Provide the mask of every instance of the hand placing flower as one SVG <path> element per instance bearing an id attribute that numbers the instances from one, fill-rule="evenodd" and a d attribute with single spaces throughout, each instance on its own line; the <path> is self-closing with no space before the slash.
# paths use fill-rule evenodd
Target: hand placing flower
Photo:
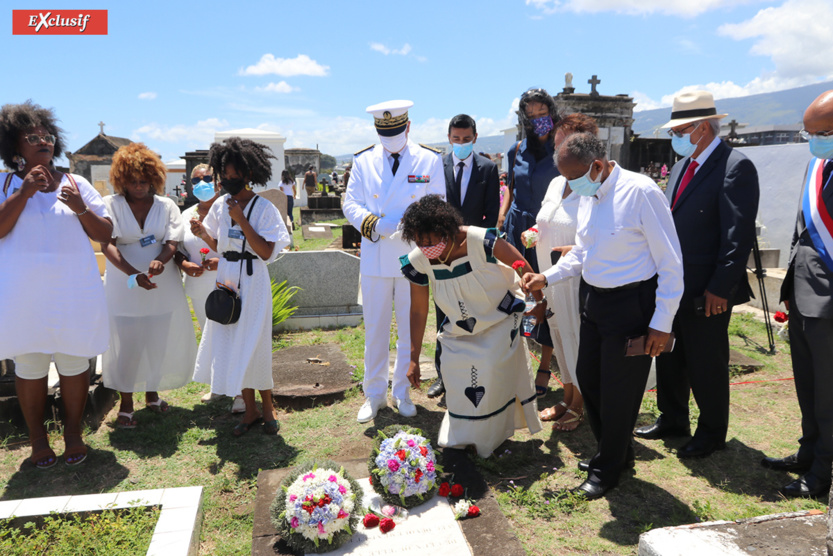
<path id="1" fill-rule="evenodd" d="M 539 236 L 539 232 L 537 228 L 532 227 L 527 230 L 523 232 L 521 237 L 522 241 L 527 249 L 533 248 L 537 244 Z"/>
<path id="2" fill-rule="evenodd" d="M 201 248 L 200 251 L 201 259 L 201 263 L 205 265 L 206 257 L 210 252 L 211 251 L 207 248 Z"/>

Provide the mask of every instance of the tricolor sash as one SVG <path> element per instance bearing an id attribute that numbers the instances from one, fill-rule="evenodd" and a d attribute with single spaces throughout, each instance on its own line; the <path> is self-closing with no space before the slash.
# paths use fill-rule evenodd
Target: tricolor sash
<path id="1" fill-rule="evenodd" d="M 825 185 L 822 180 L 824 166 L 827 161 L 823 159 L 814 158 L 810 164 L 802 201 L 802 209 L 806 228 L 819 255 L 829 271 L 833 271 L 833 218 L 827 208 L 822 197 L 823 189 Z"/>

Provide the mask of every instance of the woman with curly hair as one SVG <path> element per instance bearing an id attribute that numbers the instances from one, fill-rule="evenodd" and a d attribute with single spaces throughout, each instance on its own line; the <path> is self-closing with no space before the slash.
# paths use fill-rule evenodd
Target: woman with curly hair
<path id="1" fill-rule="evenodd" d="M 429 307 L 429 283 L 436 303 L 447 317 L 438 327 L 438 357 L 446 389 L 447 411 L 440 428 L 438 443 L 444 447 L 475 446 L 480 457 L 487 457 L 518 428 L 526 428 L 533 434 L 541 430 L 528 355 L 519 333 L 525 303 L 516 266 L 525 271 L 531 267 L 515 248 L 498 237 L 497 230 L 462 225 L 462 218 L 454 208 L 436 195 L 429 195 L 409 206 L 402 219 L 403 239 L 415 243 L 418 247 L 401 258 L 402 273 L 411 283 L 411 360 L 407 376 L 413 387 L 418 389 L 420 382 L 419 358 Z"/>
<path id="2" fill-rule="evenodd" d="M 113 158 L 110 175 L 115 194 L 104 199 L 114 223 L 112 239 L 101 247 L 107 260 L 104 282 L 110 316 L 111 335 L 110 346 L 103 359 L 104 385 L 120 392 L 121 400 L 117 420 L 118 428 L 135 429 L 133 393 L 145 392 L 145 407 L 156 413 L 166 413 L 170 408 L 159 396 L 158 391 L 178 388 L 188 383 L 196 352 L 196 345 L 191 318 L 180 275 L 174 268 L 166 272 L 166 264 L 171 260 L 184 234 L 184 226 L 178 206 L 164 195 L 166 169 L 158 156 L 140 142 L 118 148 Z"/>
<path id="3" fill-rule="evenodd" d="M 77 465 L 86 459 L 87 449 L 82 438 L 81 422 L 89 388 L 89 360 L 106 350 L 109 336 L 106 303 L 97 264 L 90 240 L 107 242 L 112 230 L 109 215 L 98 192 L 81 176 L 60 173 L 52 162 L 61 155 L 64 145 L 63 134 L 52 111 L 28 101 L 22 104 L 6 104 L 0 110 L 0 158 L 13 172 L 0 174 L 0 288 L 3 297 L 0 315 L 0 359 L 14 359 L 17 397 L 28 428 L 32 452 L 30 462 L 42 470 L 57 464 L 57 458 L 49 443 L 43 421 L 47 398 L 47 379 L 50 362 L 54 361 L 59 374 L 61 398 L 64 405 L 63 422 L 65 446 L 64 460 L 67 465 Z"/>
<path id="4" fill-rule="evenodd" d="M 225 324 L 208 320 L 200 342 L 193 380 L 211 385 L 211 392 L 231 396 L 241 392 L 246 406 L 243 417 L 233 430 L 234 436 L 241 436 L 262 420 L 265 434 L 278 434 L 279 425 L 272 401 L 272 316 L 271 283 L 267 266 L 290 242 L 289 234 L 277 209 L 269 202 L 259 198 L 251 189 L 251 184 L 265 185 L 271 177 L 271 154 L 266 146 L 247 139 L 232 137 L 210 147 L 209 162 L 226 193 L 216 201 L 202 222 L 196 219 L 190 221 L 192 233 L 220 254 L 216 281 L 236 290 L 241 298 L 241 312 L 237 323 Z M 262 412 L 257 410 L 254 390 L 261 392 Z"/>

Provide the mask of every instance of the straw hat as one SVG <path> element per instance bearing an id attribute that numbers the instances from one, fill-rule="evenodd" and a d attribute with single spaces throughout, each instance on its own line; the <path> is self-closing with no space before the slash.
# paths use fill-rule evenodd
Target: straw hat
<path id="1" fill-rule="evenodd" d="M 671 128 L 696 121 L 713 118 L 722 119 L 729 114 L 718 114 L 715 105 L 712 93 L 705 91 L 693 91 L 691 92 L 683 93 L 674 98 L 672 107 L 671 120 L 661 127 L 662 129 Z"/>

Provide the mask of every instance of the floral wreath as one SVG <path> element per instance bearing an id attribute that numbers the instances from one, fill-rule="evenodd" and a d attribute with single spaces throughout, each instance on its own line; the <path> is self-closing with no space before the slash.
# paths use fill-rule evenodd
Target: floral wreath
<path id="1" fill-rule="evenodd" d="M 270 509 L 271 519 L 279 534 L 293 549 L 306 553 L 320 553 L 334 550 L 342 546 L 352 537 L 361 516 L 361 487 L 340 465 L 328 460 L 304 463 L 295 468 L 282 482 Z"/>
<path id="2" fill-rule="evenodd" d="M 375 492 L 379 494 L 383 500 L 389 504 L 412 508 L 430 499 L 437 490 L 437 475 L 442 472 L 441 466 L 437 464 L 437 454 L 420 429 L 398 425 L 392 425 L 378 432 L 374 441 L 374 447 L 368 462 L 368 468 L 370 472 L 370 480 Z"/>

